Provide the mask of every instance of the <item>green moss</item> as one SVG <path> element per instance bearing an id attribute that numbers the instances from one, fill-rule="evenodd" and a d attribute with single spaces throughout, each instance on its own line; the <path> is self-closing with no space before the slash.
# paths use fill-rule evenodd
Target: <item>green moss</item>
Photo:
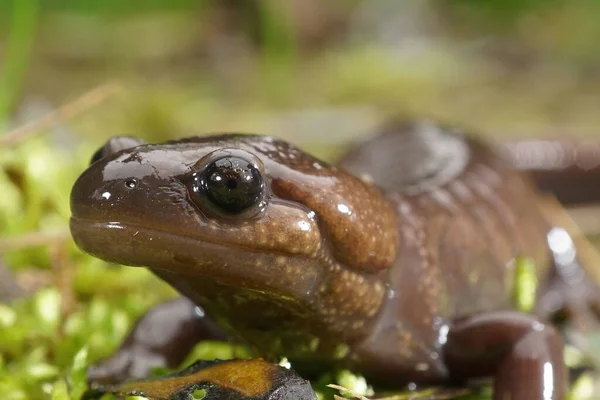
<path id="1" fill-rule="evenodd" d="M 512 294 L 514 303 L 517 309 L 523 312 L 530 312 L 534 309 L 537 293 L 538 284 L 536 267 L 532 260 L 524 257 L 518 257 L 515 262 L 514 279 Z"/>

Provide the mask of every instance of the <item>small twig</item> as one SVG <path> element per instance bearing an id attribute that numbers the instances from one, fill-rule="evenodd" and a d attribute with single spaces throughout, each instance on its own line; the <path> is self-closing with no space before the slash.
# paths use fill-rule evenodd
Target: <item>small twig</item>
<path id="1" fill-rule="evenodd" d="M 76 99 L 58 108 L 53 110 L 38 118 L 7 132 L 0 140 L 0 148 L 14 145 L 39 133 L 63 121 L 82 113 L 99 104 L 114 94 L 121 89 L 120 85 L 114 82 L 110 82 L 99 86 L 85 93 Z"/>
<path id="2" fill-rule="evenodd" d="M 61 295 L 61 321 L 64 322 L 68 316 L 75 310 L 76 304 L 76 299 L 74 287 L 75 267 L 69 260 L 68 249 L 65 242 L 57 242 L 50 245 L 48 249 L 52 265 L 54 281 Z M 64 334 L 64 324 L 62 324 L 58 334 Z"/>
<path id="3" fill-rule="evenodd" d="M 44 246 L 67 240 L 70 234 L 68 229 L 61 229 L 49 232 L 30 232 L 17 236 L 0 239 L 0 253 L 8 251 L 22 250 L 23 249 L 39 246 Z"/>
<path id="4" fill-rule="evenodd" d="M 369 400 L 368 398 L 361 395 L 351 390 L 338 385 L 332 384 L 328 384 L 327 387 L 344 392 L 351 394 L 354 398 L 356 398 L 360 400 Z"/>

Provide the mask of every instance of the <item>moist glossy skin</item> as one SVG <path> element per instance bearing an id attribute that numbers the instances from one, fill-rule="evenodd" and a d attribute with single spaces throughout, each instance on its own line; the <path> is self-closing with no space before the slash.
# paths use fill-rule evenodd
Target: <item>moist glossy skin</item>
<path id="1" fill-rule="evenodd" d="M 388 290 L 376 331 L 361 346 L 361 350 L 375 359 L 384 352 L 397 351 L 400 356 L 372 362 L 390 364 L 390 370 L 407 369 L 402 375 L 412 375 L 413 379 L 434 378 L 448 374 L 441 350 L 449 324 L 454 320 L 487 312 L 513 309 L 510 294 L 514 280 L 513 269 L 516 256 L 525 255 L 534 259 L 541 282 L 548 279 L 550 263 L 546 234 L 550 227 L 541 214 L 531 185 L 527 178 L 485 145 L 449 129 L 443 129 L 434 124 L 424 122 L 415 126 L 411 125 L 399 131 L 396 127 L 383 132 L 377 139 L 358 147 L 341 160 L 341 165 L 352 173 L 372 178 L 384 191 L 385 195 L 397 211 L 400 236 L 399 257 L 392 265 L 388 277 Z M 394 149 L 395 157 L 381 157 L 387 149 Z M 402 145 L 398 146 L 398 136 L 402 137 Z M 403 171 L 393 175 L 389 171 Z"/>
<path id="2" fill-rule="evenodd" d="M 511 299 L 515 257 L 526 256 L 534 259 L 541 283 L 548 282 L 554 273 L 547 237 L 551 227 L 539 211 L 538 197 L 527 177 L 483 144 L 426 121 L 403 125 L 392 125 L 374 139 L 358 146 L 335 167 L 316 159 L 285 142 L 265 136 L 219 135 L 133 147 L 129 138 L 108 147 L 107 156 L 98 158 L 82 175 L 73 187 L 71 229 L 77 245 L 103 260 L 149 268 L 205 310 L 227 332 L 253 345 L 266 357 L 288 356 L 300 370 L 338 366 L 351 368 L 378 381 L 397 386 L 411 382 L 436 383 L 494 375 L 496 398 L 563 398 L 566 387 L 560 337 L 540 318 L 515 312 Z M 256 166 L 264 180 L 265 189 L 261 204 L 244 214 L 229 215 L 195 197 L 192 183 L 214 160 L 224 156 L 241 157 Z"/>
<path id="3" fill-rule="evenodd" d="M 393 263 L 398 247 L 397 221 L 393 206 L 382 197 L 377 189 L 310 156 L 285 143 L 267 137 L 230 135 L 217 137 L 189 139 L 169 144 L 140 146 L 96 162 L 80 177 L 72 192 L 72 233 L 78 245 L 92 254 L 104 259 L 129 265 L 147 266 L 203 307 L 218 321 L 269 353 L 287 353 L 312 358 L 319 337 L 355 341 L 365 336 L 383 301 L 385 290 L 384 270 Z M 259 213 L 248 218 L 239 218 L 211 213 L 191 201 L 190 194 L 191 177 L 215 156 L 213 152 L 230 153 L 256 160 L 263 172 L 267 186 L 267 204 Z M 320 352 L 319 357 L 331 358 L 336 346 L 325 344 L 327 353 Z"/>

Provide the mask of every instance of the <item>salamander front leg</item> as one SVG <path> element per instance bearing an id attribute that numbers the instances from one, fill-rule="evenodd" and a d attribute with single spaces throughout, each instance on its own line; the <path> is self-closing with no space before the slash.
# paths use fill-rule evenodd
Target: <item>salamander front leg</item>
<path id="1" fill-rule="evenodd" d="M 175 368 L 183 361 L 191 349 L 201 340 L 226 340 L 225 335 L 207 318 L 199 314 L 197 307 L 185 297 L 181 297 L 174 300 L 158 305 L 145 314 L 136 324 L 117 352 L 105 360 L 91 367 L 88 371 L 88 380 L 97 383 L 118 383 L 131 378 L 142 378 L 147 377 L 153 368 L 160 367 Z"/>
<path id="2" fill-rule="evenodd" d="M 516 312 L 497 312 L 467 318 L 457 321 L 450 326 L 444 350 L 445 361 L 452 377 L 460 381 L 489 376 L 493 377 L 494 399 L 528 400 L 565 400 L 567 385 L 567 372 L 563 358 L 563 346 L 561 338 L 553 327 L 542 322 L 533 316 Z"/>

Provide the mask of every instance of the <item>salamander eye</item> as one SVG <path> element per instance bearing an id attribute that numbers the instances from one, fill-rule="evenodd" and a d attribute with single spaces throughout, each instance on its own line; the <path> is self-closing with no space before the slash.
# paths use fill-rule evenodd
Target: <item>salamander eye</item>
<path id="1" fill-rule="evenodd" d="M 231 215 L 237 215 L 263 203 L 265 187 L 260 171 L 255 164 L 243 158 L 234 156 L 226 156 L 209 163 L 204 170 L 196 176 L 192 189 L 194 200 L 199 200 L 214 210 Z"/>

